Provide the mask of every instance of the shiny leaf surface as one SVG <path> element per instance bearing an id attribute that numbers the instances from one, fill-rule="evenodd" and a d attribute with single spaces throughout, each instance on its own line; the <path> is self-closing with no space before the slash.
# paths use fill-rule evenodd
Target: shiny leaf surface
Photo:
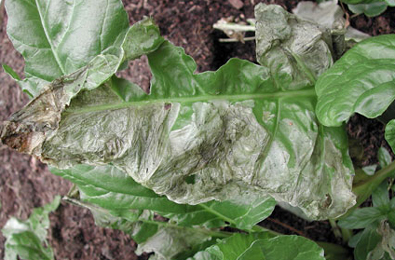
<path id="1" fill-rule="evenodd" d="M 260 259 L 275 260 L 279 259 L 300 260 L 324 260 L 324 253 L 323 249 L 313 242 L 305 238 L 296 236 L 279 236 L 273 237 L 264 233 L 254 235 L 236 234 L 229 238 L 225 239 L 201 252 L 197 253 L 191 260 L 239 260 Z"/>
<path id="2" fill-rule="evenodd" d="M 114 215 L 122 215 L 125 210 L 152 210 L 170 219 L 174 222 L 181 226 L 194 226 L 199 225 L 207 227 L 214 227 L 225 226 L 225 221 L 237 228 L 248 230 L 271 214 L 276 203 L 272 198 L 255 198 L 255 200 L 247 197 L 240 197 L 239 201 L 210 202 L 193 206 L 174 203 L 163 196 L 159 196 L 151 190 L 144 187 L 134 181 L 130 176 L 114 167 L 110 166 L 98 166 L 78 165 L 72 168 L 64 170 L 54 169 L 50 169 L 53 173 L 69 180 L 78 185 L 80 193 L 80 199 L 84 202 L 95 204 L 109 211 Z"/>
<path id="3" fill-rule="evenodd" d="M 393 153 L 395 150 L 395 119 L 393 119 L 386 125 L 385 134 L 385 138 L 390 146 L 391 146 Z"/>
<path id="4" fill-rule="evenodd" d="M 365 40 L 355 46 L 350 50 L 326 72 L 319 78 L 315 87 L 318 97 L 318 102 L 316 112 L 321 123 L 327 126 L 340 126 L 343 122 L 348 120 L 351 115 L 356 112 L 370 118 L 374 118 L 380 116 L 389 106 L 395 99 L 395 35 L 384 35 L 373 37 Z"/>
<path id="5" fill-rule="evenodd" d="M 33 96 L 37 95 L 45 82 L 48 83 L 60 77 L 71 73 L 83 67 L 98 55 L 110 52 L 119 46 L 129 26 L 127 15 L 120 0 L 74 0 L 70 1 L 58 0 L 47 1 L 41 0 L 17 0 L 6 2 L 6 8 L 9 18 L 7 28 L 7 32 L 16 49 L 24 56 L 26 64 L 25 69 L 26 80 L 21 82 L 22 88 Z"/>
<path id="6" fill-rule="evenodd" d="M 154 212 L 147 210 L 124 210 L 116 212 L 108 210 L 92 204 L 68 198 L 70 202 L 90 210 L 94 216 L 96 225 L 109 228 L 121 230 L 129 235 L 139 244 L 136 253 L 138 254 L 154 252 L 156 254 L 149 259 L 157 259 L 164 260 L 179 259 L 178 255 L 184 255 L 184 259 L 195 252 L 202 246 L 212 245 L 211 238 L 226 237 L 227 233 L 214 232 L 204 228 L 197 227 L 193 228 L 177 226 L 171 223 L 156 220 Z"/>

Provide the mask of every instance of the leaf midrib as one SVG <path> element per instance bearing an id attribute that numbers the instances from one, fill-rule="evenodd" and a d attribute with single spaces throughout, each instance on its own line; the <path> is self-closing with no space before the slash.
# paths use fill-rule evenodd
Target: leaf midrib
<path id="1" fill-rule="evenodd" d="M 66 114 L 81 114 L 86 113 L 120 109 L 126 108 L 134 106 L 141 106 L 153 104 L 168 103 L 192 103 L 199 102 L 220 100 L 239 101 L 255 99 L 280 98 L 296 98 L 304 96 L 317 96 L 313 87 L 309 89 L 299 90 L 294 91 L 280 92 L 257 94 L 246 94 L 242 95 L 238 94 L 228 95 L 213 95 L 207 96 L 207 95 L 183 97 L 163 98 L 147 100 L 133 101 L 119 103 L 105 104 L 95 106 L 91 106 L 82 108 L 70 108 L 65 111 Z"/>
<path id="2" fill-rule="evenodd" d="M 55 47 L 52 42 L 47 29 L 46 26 L 43 16 L 41 12 L 41 7 L 38 1 L 36 0 L 35 1 L 37 8 L 37 9 L 41 22 L 46 38 L 51 49 L 53 55 L 63 75 L 66 75 L 65 70 L 61 63 L 56 51 L 55 52 Z"/>

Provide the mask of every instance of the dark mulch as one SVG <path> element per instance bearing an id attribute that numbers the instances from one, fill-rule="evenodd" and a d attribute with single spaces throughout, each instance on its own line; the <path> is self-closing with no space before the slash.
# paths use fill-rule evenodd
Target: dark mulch
<path id="1" fill-rule="evenodd" d="M 236 19 L 243 20 L 253 17 L 253 6 L 259 2 L 276 3 L 290 10 L 299 2 L 282 0 L 270 1 L 244 0 L 242 8 L 238 9 L 231 5 L 231 1 L 196 0 L 186 1 L 169 1 L 125 0 L 124 5 L 129 14 L 131 23 L 138 21 L 144 16 L 151 16 L 158 24 L 163 35 L 174 44 L 184 47 L 186 52 L 194 58 L 198 65 L 198 71 L 215 70 L 226 62 L 229 58 L 234 57 L 255 61 L 255 46 L 254 42 L 240 43 L 221 43 L 217 40 L 225 35 L 212 29 L 212 25 L 222 17 L 232 16 Z M 136 246 L 129 236 L 117 231 L 96 227 L 90 212 L 63 202 L 59 209 L 51 215 L 50 243 L 54 248 L 57 259 L 147 259 L 147 256 L 137 257 L 134 253 Z M 71 186 L 69 182 L 49 173 L 47 167 L 35 159 L 28 156 L 19 154 L 1 145 L 0 150 L 0 200 L 1 204 L 0 219 L 1 228 L 10 216 L 26 219 L 33 208 L 50 202 L 56 194 L 65 195 Z M 301 234 L 320 241 L 341 242 L 336 240 L 327 221 L 315 222 L 307 222 L 281 209 L 276 209 L 275 213 L 263 224 L 286 234 Z M 368 120 L 356 115 L 349 121 L 348 130 L 351 137 L 358 139 L 366 156 L 360 163 L 364 165 L 377 162 L 377 148 L 385 144 L 382 125 L 372 120 Z M 5 120 L 8 116 L 22 107 L 28 100 L 16 84 L 1 70 L 0 75 L 0 120 Z M 351 25 L 372 35 L 395 33 L 395 9 L 391 8 L 382 16 L 375 18 L 368 18 L 364 16 L 357 16 L 351 20 Z M 0 28 L 0 62 L 11 66 L 22 76 L 24 63 L 21 55 L 16 52 L 6 35 L 5 28 L 7 18 L 4 14 Z M 122 72 L 147 89 L 149 85 L 150 74 L 145 59 L 130 63 L 129 71 Z M 4 237 L 0 234 L 0 258 L 3 258 Z"/>

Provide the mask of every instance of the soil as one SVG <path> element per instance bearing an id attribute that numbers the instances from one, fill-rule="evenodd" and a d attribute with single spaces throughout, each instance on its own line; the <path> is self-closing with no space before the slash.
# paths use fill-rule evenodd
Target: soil
<path id="1" fill-rule="evenodd" d="M 152 16 L 160 28 L 162 35 L 176 45 L 184 47 L 186 52 L 196 60 L 199 72 L 217 69 L 233 56 L 255 62 L 255 42 L 239 43 L 220 43 L 217 39 L 225 37 L 223 33 L 213 30 L 212 26 L 219 18 L 232 16 L 242 21 L 253 17 L 253 6 L 259 2 L 274 3 L 281 5 L 290 11 L 295 7 L 298 1 L 279 0 L 275 1 L 240 0 L 218 1 L 211 0 L 171 1 L 124 0 L 124 4 L 132 24 L 146 16 Z M 134 253 L 136 245 L 128 236 L 119 231 L 96 227 L 90 212 L 84 209 L 63 202 L 58 210 L 50 215 L 51 225 L 49 233 L 49 240 L 57 259 L 148 259 L 147 254 L 139 257 Z M 65 195 L 71 187 L 70 182 L 51 174 L 47 167 L 34 158 L 20 154 L 1 145 L 0 150 L 0 228 L 4 225 L 9 217 L 14 216 L 25 220 L 33 208 L 41 206 L 51 201 L 56 194 Z M 307 222 L 281 209 L 276 209 L 272 216 L 261 224 L 284 234 L 300 234 L 318 241 L 341 242 L 334 237 L 331 227 L 327 221 Z M 373 120 L 369 120 L 359 116 L 353 116 L 348 125 L 349 136 L 358 141 L 365 153 L 364 158 L 358 163 L 365 165 L 377 163 L 377 149 L 381 146 L 387 146 L 383 137 L 383 125 Z M 28 102 L 28 98 L 20 89 L 14 81 L 1 70 L 0 75 L 0 121 L 4 120 Z M 372 35 L 395 33 L 395 8 L 389 8 L 381 17 L 369 18 L 362 15 L 350 19 L 351 25 L 362 31 Z M 5 32 L 7 20 L 6 14 L 0 14 L 0 63 L 9 64 L 18 74 L 23 75 L 24 62 L 22 56 L 15 51 Z M 128 71 L 122 72 L 148 91 L 150 74 L 145 58 L 130 63 Z M 4 258 L 4 238 L 0 233 L 0 258 Z"/>

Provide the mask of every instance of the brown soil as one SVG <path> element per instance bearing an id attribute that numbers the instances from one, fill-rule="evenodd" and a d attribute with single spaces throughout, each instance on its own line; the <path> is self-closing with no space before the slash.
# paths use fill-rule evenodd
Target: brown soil
<path id="1" fill-rule="evenodd" d="M 154 18 L 161 30 L 162 35 L 175 44 L 184 47 L 187 53 L 195 59 L 198 65 L 198 71 L 215 70 L 233 56 L 255 61 L 255 46 L 253 42 L 244 43 L 219 43 L 218 39 L 225 36 L 220 32 L 214 31 L 211 26 L 222 17 L 232 16 L 243 21 L 247 18 L 253 17 L 253 6 L 259 2 L 278 3 L 290 11 L 298 1 L 288 1 L 282 0 L 272 1 L 244 0 L 242 9 L 237 9 L 230 3 L 240 4 L 240 1 L 230 1 L 198 0 L 184 1 L 162 0 L 158 1 L 136 0 L 124 0 L 124 5 L 129 14 L 131 23 L 138 21 L 144 16 L 150 16 Z M 139 257 L 134 254 L 136 246 L 129 236 L 117 231 L 96 227 L 91 215 L 87 210 L 62 202 L 60 208 L 51 215 L 50 243 L 55 250 L 56 259 L 147 259 L 147 255 Z M 45 165 L 35 159 L 1 146 L 0 151 L 0 228 L 12 216 L 24 219 L 28 217 L 32 209 L 50 202 L 56 194 L 65 195 L 71 186 L 69 182 L 51 174 Z M 340 242 L 335 239 L 328 222 L 307 222 L 279 209 L 263 224 L 280 232 L 291 234 L 301 233 L 310 238 L 322 241 Z M 357 116 L 352 118 L 348 127 L 351 136 L 360 140 L 367 156 L 363 161 L 364 165 L 376 162 L 377 148 L 384 144 L 382 124 Z M 4 120 L 10 115 L 22 107 L 28 100 L 14 81 L 1 70 L 0 75 L 0 120 Z M 372 35 L 395 33 L 395 9 L 391 8 L 381 16 L 374 19 L 361 16 L 351 19 L 351 25 Z M 8 64 L 22 76 L 24 64 L 22 57 L 14 49 L 5 32 L 7 18 L 5 14 L 0 23 L 0 63 Z M 128 75 L 146 89 L 149 85 L 150 74 L 145 59 L 131 62 L 129 70 L 121 73 Z M 0 233 L 0 259 L 4 256 L 4 238 Z"/>

